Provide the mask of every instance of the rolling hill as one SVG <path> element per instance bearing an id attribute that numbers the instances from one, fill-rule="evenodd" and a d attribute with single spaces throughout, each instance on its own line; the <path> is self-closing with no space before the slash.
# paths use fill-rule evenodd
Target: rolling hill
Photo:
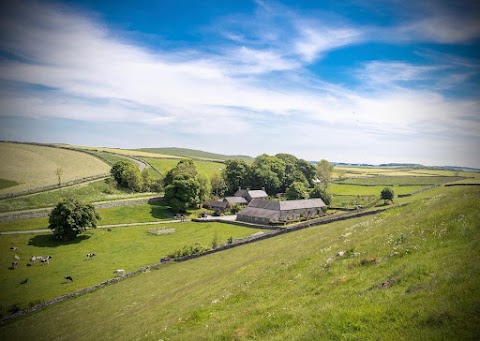
<path id="1" fill-rule="evenodd" d="M 241 155 L 226 155 L 207 152 L 199 150 L 190 149 L 182 148 L 172 147 L 170 148 L 143 148 L 137 150 L 152 153 L 156 153 L 166 155 L 178 156 L 182 157 L 191 158 L 196 158 L 216 160 L 220 160 L 241 159 L 247 162 L 252 162 L 253 158 L 249 156 Z"/>
<path id="2" fill-rule="evenodd" d="M 442 340 L 475 340 L 480 336 L 480 193 L 477 187 L 439 187 L 418 195 L 408 205 L 377 214 L 313 227 L 184 262 L 168 264 L 88 294 L 49 307 L 33 314 L 0 325 L 0 338 L 5 340 L 20 339 L 52 340 L 64 338 L 90 340 L 96 339 L 141 340 Z"/>

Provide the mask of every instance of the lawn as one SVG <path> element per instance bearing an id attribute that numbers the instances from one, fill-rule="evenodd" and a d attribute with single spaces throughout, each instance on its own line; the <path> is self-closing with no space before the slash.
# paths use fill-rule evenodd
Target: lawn
<path id="1" fill-rule="evenodd" d="M 38 208 L 49 207 L 55 206 L 58 202 L 69 197 L 74 197 L 83 202 L 87 203 L 105 201 L 110 201 L 124 199 L 132 199 L 138 197 L 142 197 L 156 195 L 153 193 L 132 193 L 114 188 L 106 184 L 102 179 L 98 181 L 91 182 L 35 194 L 13 198 L 0 200 L 0 212 L 5 212 L 19 210 Z"/>
<path id="2" fill-rule="evenodd" d="M 48 217 L 41 217 L 39 218 L 22 219 L 5 222 L 0 222 L 0 232 L 11 231 L 39 230 L 47 228 L 49 224 L 48 221 Z"/>
<path id="3" fill-rule="evenodd" d="M 248 236 L 259 230 L 218 223 L 189 223 L 174 223 L 158 226 L 175 228 L 176 232 L 168 235 L 156 236 L 147 232 L 153 225 L 120 228 L 91 230 L 87 233 L 78 237 L 76 241 L 66 244 L 55 242 L 51 234 L 25 235 L 4 235 L 0 237 L 0 248 L 3 256 L 0 260 L 0 300 L 3 312 L 14 304 L 24 308 L 31 302 L 50 299 L 85 287 L 94 285 L 114 277 L 113 271 L 120 268 L 129 272 L 150 264 L 159 262 L 160 258 L 183 247 L 198 243 L 206 247 L 210 246 L 215 235 L 222 244 L 230 237 L 237 238 Z M 53 256 L 52 260 L 49 265 L 25 266 L 32 255 Z M 13 253 L 20 257 L 18 270 L 8 270 L 13 259 Z M 69 275 L 74 278 L 74 283 L 65 283 L 63 276 Z M 86 253 L 95 253 L 96 257 L 90 260 L 86 260 Z M 20 286 L 19 282 L 29 277 L 28 285 Z M 20 249 L 14 252 L 8 250 L 12 246 L 16 246 Z"/>
<path id="4" fill-rule="evenodd" d="M 0 189 L 0 194 L 21 191 L 50 185 L 54 185 L 58 183 L 58 179 L 56 173 L 57 169 L 61 169 L 61 182 L 65 182 L 90 176 L 106 173 L 110 172 L 110 166 L 99 159 L 86 153 L 52 147 L 24 144 L 0 142 L 0 158 L 2 162 L 0 169 L 0 178 L 19 183 L 19 185 L 6 188 Z"/>
<path id="5" fill-rule="evenodd" d="M 406 206 L 375 215 L 318 226 L 185 262 L 172 264 L 137 276 L 89 294 L 50 307 L 40 312 L 18 319 L 0 327 L 0 339 L 68 339 L 165 340 L 472 340 L 480 336 L 480 228 L 480 195 L 477 188 L 439 187 Z M 88 285 L 84 279 L 95 277 L 97 282 L 119 267 L 136 268 L 128 262 L 142 254 L 149 254 L 137 263 L 144 264 L 156 259 L 161 252 L 155 246 L 150 259 L 150 241 L 172 236 L 128 235 L 141 229 L 125 228 L 112 231 L 95 231 L 91 238 L 76 244 L 41 249 L 40 254 L 59 253 L 50 266 L 18 269 L 12 286 L 6 286 L 13 276 L 2 280 L 2 296 L 8 291 L 8 303 L 21 296 L 23 302 L 35 301 L 39 294 L 47 290 L 62 293 Z M 102 256 L 107 248 L 110 255 L 129 256 L 114 264 Z M 6 249 L 15 243 L 24 246 L 25 239 L 1 241 L 1 248 Z M 62 284 L 65 273 L 70 274 L 83 284 Z M 83 261 L 83 255 L 87 249 L 100 254 L 91 261 Z M 32 279 L 26 286 L 15 284 L 27 276 Z M 64 257 L 73 268 L 63 266 Z M 337 251 L 349 251 L 343 256 L 337 256 Z"/>

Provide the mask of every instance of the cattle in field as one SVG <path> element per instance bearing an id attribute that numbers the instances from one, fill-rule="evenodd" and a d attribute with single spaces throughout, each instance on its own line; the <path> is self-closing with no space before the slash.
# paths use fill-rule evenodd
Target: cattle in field
<path id="1" fill-rule="evenodd" d="M 31 265 L 35 264 L 36 258 L 37 257 L 33 256 L 30 258 L 30 263 Z"/>
<path id="2" fill-rule="evenodd" d="M 15 260 L 19 260 L 20 258 L 16 253 L 13 257 Z"/>
<path id="3" fill-rule="evenodd" d="M 88 259 L 91 259 L 97 255 L 94 253 L 90 253 L 86 255 L 87 260 Z"/>
<path id="4" fill-rule="evenodd" d="M 15 261 L 13 262 L 12 263 L 11 269 L 16 269 L 18 266 L 18 262 Z"/>
<path id="5" fill-rule="evenodd" d="M 14 246 L 9 248 L 11 251 L 17 251 L 18 249 L 19 248 Z"/>
<path id="6" fill-rule="evenodd" d="M 116 270 L 112 273 L 119 275 L 125 275 L 125 270 L 123 269 L 118 269 Z"/>
<path id="7" fill-rule="evenodd" d="M 48 256 L 44 258 L 42 257 L 43 258 L 39 261 L 43 264 L 41 265 L 48 264 L 49 264 L 50 259 L 54 258 L 52 256 Z"/>
<path id="8" fill-rule="evenodd" d="M 28 282 L 28 278 L 25 279 L 20 282 L 21 286 L 22 285 L 27 283 Z"/>
<path id="9" fill-rule="evenodd" d="M 70 280 L 69 281 L 73 282 L 73 278 L 70 276 L 64 276 L 65 281 L 66 280 Z"/>

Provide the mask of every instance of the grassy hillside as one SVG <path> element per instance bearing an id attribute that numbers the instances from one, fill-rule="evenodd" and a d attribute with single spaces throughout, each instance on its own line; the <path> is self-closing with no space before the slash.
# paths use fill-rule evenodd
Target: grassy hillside
<path id="1" fill-rule="evenodd" d="M 0 248 L 3 256 L 0 260 L 0 313 L 4 314 L 13 305 L 23 308 L 43 300 L 48 300 L 85 287 L 94 285 L 114 277 L 113 271 L 121 268 L 129 272 L 150 264 L 157 263 L 159 259 L 183 247 L 198 243 L 205 247 L 210 246 L 214 237 L 218 237 L 218 242 L 223 243 L 230 237 L 237 238 L 248 236 L 259 230 L 230 225 L 224 225 L 217 223 L 206 223 L 198 224 L 187 222 L 158 225 L 136 226 L 125 228 L 102 229 L 92 230 L 82 236 L 76 241 L 68 243 L 57 243 L 50 234 L 26 235 L 2 235 L 0 239 Z M 53 256 L 49 265 L 26 266 L 32 255 Z M 159 236 L 148 233 L 148 229 L 156 227 L 175 228 L 175 233 Z M 14 253 L 20 257 L 18 269 L 9 270 Z M 67 284 L 63 283 L 65 274 L 74 277 L 74 282 Z M 86 253 L 96 253 L 96 258 L 86 261 Z M 29 284 L 21 287 L 19 284 L 24 278 L 29 278 Z M 13 252 L 8 249 L 12 246 L 18 246 L 18 251 Z"/>
<path id="2" fill-rule="evenodd" d="M 65 182 L 81 178 L 109 172 L 110 166 L 99 159 L 85 153 L 51 147 L 25 144 L 1 142 L 0 145 L 0 157 L 1 161 L 0 170 L 0 179 L 12 181 L 19 184 L 0 189 L 0 194 L 21 191 L 49 185 L 53 185 L 58 183 L 56 171 L 59 167 L 61 170 L 61 181 Z"/>
<path id="3" fill-rule="evenodd" d="M 74 197 L 83 202 L 87 203 L 105 201 L 109 201 L 134 198 L 139 197 L 150 196 L 154 193 L 130 193 L 106 184 L 103 180 L 91 182 L 35 194 L 28 195 L 15 198 L 9 198 L 0 200 L 0 212 L 5 212 L 19 210 L 49 207 L 55 206 L 60 201 L 70 197 Z"/>
<path id="4" fill-rule="evenodd" d="M 138 150 L 151 153 L 160 153 L 158 154 L 177 156 L 189 158 L 199 158 L 217 160 L 242 159 L 248 162 L 252 162 L 253 158 L 249 156 L 239 155 L 226 155 L 207 152 L 199 150 L 171 147 L 173 148 L 143 148 Z"/>
<path id="5" fill-rule="evenodd" d="M 225 168 L 224 164 L 218 162 L 204 161 L 194 160 L 193 162 L 195 166 L 198 173 L 206 176 L 210 179 L 214 173 L 220 173 Z M 178 164 L 179 160 L 170 159 L 150 158 L 144 158 L 148 163 L 154 167 L 161 173 L 165 175 L 168 171 L 175 167 Z M 155 176 L 155 174 L 152 175 Z"/>
<path id="6" fill-rule="evenodd" d="M 84 296 L 58 304 L 0 327 L 0 339 L 76 339 L 215 340 L 333 340 L 469 340 L 478 339 L 480 332 L 480 194 L 477 187 L 440 187 L 421 195 L 409 205 L 376 215 L 319 226 L 182 263 L 170 264 L 158 270 L 143 274 Z M 16 294 L 31 293 L 32 288 L 25 285 L 14 288 Z M 83 242 L 71 246 L 83 251 Z M 338 251 L 347 251 L 345 256 L 337 256 Z M 58 254 L 61 259 L 61 248 L 53 248 Z M 111 245 L 106 232 L 105 243 Z"/>

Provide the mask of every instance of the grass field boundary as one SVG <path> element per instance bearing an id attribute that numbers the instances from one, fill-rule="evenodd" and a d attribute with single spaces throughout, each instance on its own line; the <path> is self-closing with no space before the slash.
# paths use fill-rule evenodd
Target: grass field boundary
<path id="1" fill-rule="evenodd" d="M 0 222 L 6 222 L 16 220 L 24 219 L 39 218 L 48 216 L 50 212 L 54 207 L 49 207 L 45 208 L 37 209 L 32 209 L 32 211 L 27 210 L 16 212 L 4 212 L 0 214 Z M 163 197 L 153 196 L 154 197 L 148 196 L 150 197 L 135 199 L 123 200 L 93 203 L 93 205 L 96 209 L 126 206 L 144 204 L 151 204 L 159 202 L 163 200 Z"/>
<path id="2" fill-rule="evenodd" d="M 7 193 L 0 195 L 0 200 L 14 198 L 27 195 L 50 191 L 51 190 L 58 189 L 96 180 L 100 180 L 105 178 L 110 177 L 110 173 L 103 173 L 95 175 L 74 180 L 62 183 L 59 185 L 57 184 L 40 187 L 35 188 L 23 191 Z"/>
<path id="3" fill-rule="evenodd" d="M 382 213 L 388 210 L 408 206 L 408 202 L 400 205 L 395 205 L 375 210 L 359 212 L 354 214 L 350 213 L 341 214 L 334 217 L 324 217 L 309 221 L 298 223 L 289 228 L 282 228 L 274 231 L 239 239 L 229 244 L 225 244 L 219 247 L 205 251 L 201 253 L 175 258 L 163 258 L 157 263 L 140 268 L 132 272 L 126 274 L 100 283 L 100 284 L 81 289 L 72 293 L 63 295 L 59 297 L 33 306 L 11 315 L 5 317 L 0 320 L 0 326 L 11 320 L 42 309 L 47 307 L 67 300 L 76 297 L 95 291 L 109 285 L 114 284 L 131 277 L 174 262 L 182 262 L 220 252 L 233 248 L 271 238 L 281 235 L 301 230 L 307 228 L 343 220 L 355 218 Z M 225 220 L 218 222 L 227 223 L 233 223 Z"/>

